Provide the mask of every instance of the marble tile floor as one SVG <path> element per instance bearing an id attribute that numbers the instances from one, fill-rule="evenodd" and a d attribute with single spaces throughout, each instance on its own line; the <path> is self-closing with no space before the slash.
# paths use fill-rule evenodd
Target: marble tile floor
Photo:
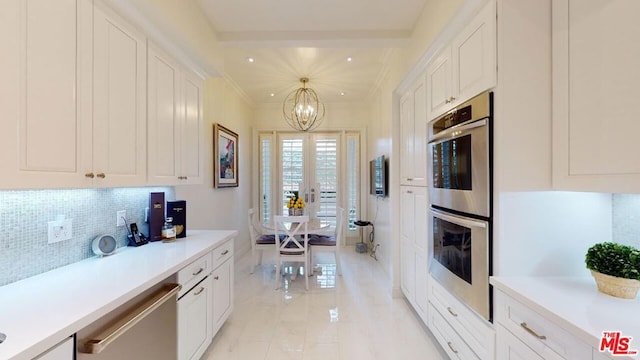
<path id="1" fill-rule="evenodd" d="M 366 254 L 358 254 L 353 247 L 345 247 L 342 253 L 343 276 L 337 276 L 333 253 L 317 254 L 315 271 L 309 282 L 309 291 L 304 291 L 304 277 L 299 276 L 292 282 L 290 272 L 282 277 L 280 290 L 275 290 L 275 253 L 265 252 L 263 265 L 257 267 L 254 274 L 250 274 L 251 256 L 249 252 L 235 263 L 235 309 L 203 356 L 202 360 L 310 360 L 314 359 L 331 360 L 387 360 L 400 359 L 440 360 L 448 358 L 434 338 L 414 313 L 404 298 L 392 298 L 390 282 L 377 262 Z"/>

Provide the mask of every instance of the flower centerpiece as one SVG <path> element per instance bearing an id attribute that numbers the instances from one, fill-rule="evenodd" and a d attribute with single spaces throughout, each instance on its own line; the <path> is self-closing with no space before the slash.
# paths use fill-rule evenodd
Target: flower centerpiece
<path id="1" fill-rule="evenodd" d="M 602 242 L 594 245 L 588 249 L 585 260 L 586 266 L 591 272 L 596 281 L 599 291 L 617 297 L 629 299 L 635 298 L 640 287 L 640 250 L 629 246 L 608 242 Z"/>
<path id="2" fill-rule="evenodd" d="M 288 203 L 287 204 L 289 215 L 296 216 L 302 216 L 304 213 L 305 203 L 303 199 L 299 197 L 298 197 L 297 193 L 290 198 Z"/>

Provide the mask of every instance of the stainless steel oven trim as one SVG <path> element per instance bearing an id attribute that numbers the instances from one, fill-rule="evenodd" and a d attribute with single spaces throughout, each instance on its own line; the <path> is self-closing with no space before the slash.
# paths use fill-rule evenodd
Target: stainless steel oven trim
<path id="1" fill-rule="evenodd" d="M 471 120 L 469 121 L 442 131 L 434 135 L 430 139 L 429 144 L 441 142 L 440 139 L 446 140 L 455 139 L 466 135 L 470 133 L 472 129 L 487 125 L 488 123 L 487 118 L 479 120 Z"/>
<path id="2" fill-rule="evenodd" d="M 466 282 L 437 261 L 434 257 L 433 250 L 434 239 L 432 230 L 429 233 L 429 246 L 430 252 L 429 271 L 434 279 L 452 294 L 466 304 L 483 318 L 490 320 L 491 314 L 490 307 L 489 262 L 490 241 L 489 236 L 489 221 L 471 219 L 429 208 L 429 228 L 432 228 L 433 217 L 459 225 L 471 228 L 472 232 L 472 252 L 471 257 L 472 285 Z M 477 240 L 480 235 L 484 239 Z"/>
<path id="3" fill-rule="evenodd" d="M 438 141 L 433 141 L 428 144 L 428 178 L 429 194 L 431 203 L 442 207 L 480 216 L 490 217 L 490 205 L 489 152 L 489 138 L 488 119 L 476 122 L 485 124 L 464 130 L 463 133 L 450 138 L 442 139 Z M 434 185 L 434 178 L 433 157 L 434 152 L 433 147 L 440 143 L 468 135 L 472 136 L 471 142 L 472 155 L 471 159 L 472 163 L 472 190 L 464 190 L 439 188 Z"/>

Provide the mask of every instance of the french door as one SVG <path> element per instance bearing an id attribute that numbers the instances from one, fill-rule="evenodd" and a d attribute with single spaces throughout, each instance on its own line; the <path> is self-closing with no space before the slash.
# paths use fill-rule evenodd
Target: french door
<path id="1" fill-rule="evenodd" d="M 292 195 L 297 194 L 304 199 L 307 205 L 307 212 L 310 216 L 318 218 L 322 221 L 335 225 L 337 208 L 341 201 L 340 160 L 340 134 L 322 133 L 279 133 L 278 137 L 278 166 L 280 170 L 277 184 L 278 194 L 277 202 L 281 205 L 281 213 L 287 213 L 286 204 Z"/>
<path id="2" fill-rule="evenodd" d="M 297 133 L 276 131 L 259 133 L 259 192 L 260 216 L 264 223 L 270 222 L 274 215 L 287 213 L 286 203 L 294 193 L 305 199 L 307 206 L 306 211 L 310 216 L 319 218 L 322 222 L 327 223 L 333 227 L 336 223 L 337 207 L 345 208 L 344 227 L 347 237 L 357 236 L 356 228 L 353 224 L 359 214 L 360 202 L 360 133 L 342 131 L 338 132 Z"/>

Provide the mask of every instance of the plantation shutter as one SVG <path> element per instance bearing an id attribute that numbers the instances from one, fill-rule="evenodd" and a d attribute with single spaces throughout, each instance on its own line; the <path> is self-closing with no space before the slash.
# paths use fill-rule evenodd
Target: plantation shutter
<path id="1" fill-rule="evenodd" d="M 337 196 L 340 184 L 338 173 L 338 136 L 333 137 L 319 138 L 315 138 L 315 182 L 320 184 L 320 199 L 317 205 L 317 216 L 321 221 L 330 223 L 332 227 L 336 225 L 336 209 L 338 204 L 338 200 Z"/>
<path id="2" fill-rule="evenodd" d="M 299 184 L 303 181 L 304 171 L 304 147 L 303 149 L 304 143 L 302 138 L 290 138 L 292 139 L 283 138 L 281 144 L 282 192 L 282 214 L 287 214 L 287 209 L 286 205 L 290 197 L 299 190 Z"/>

